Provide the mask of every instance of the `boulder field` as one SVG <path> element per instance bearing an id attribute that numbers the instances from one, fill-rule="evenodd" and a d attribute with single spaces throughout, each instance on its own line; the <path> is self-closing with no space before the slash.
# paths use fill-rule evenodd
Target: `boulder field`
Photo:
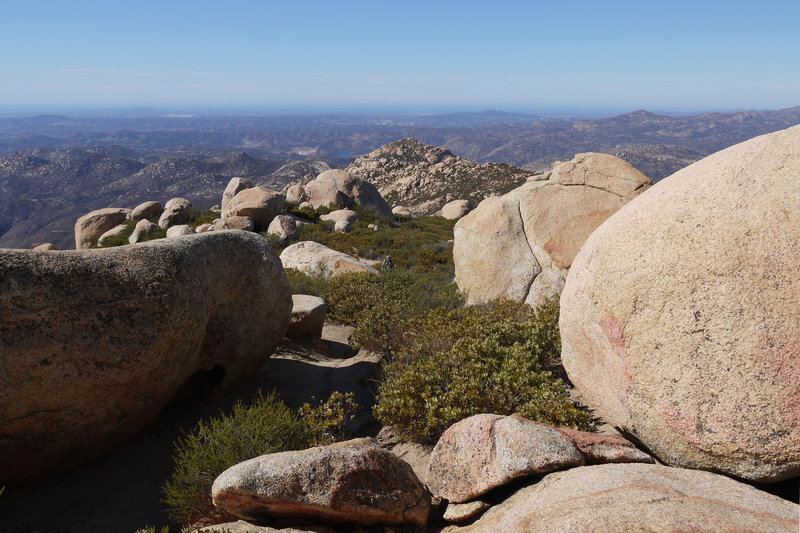
<path id="1" fill-rule="evenodd" d="M 281 340 L 289 322 L 292 306 L 289 285 L 280 263 L 265 239 L 251 233 L 228 231 L 180 237 L 109 249 L 65 251 L 0 250 L 0 477 L 1 485 L 60 471 L 89 460 L 131 437 L 156 417 L 182 384 L 199 371 L 223 372 L 222 388 L 260 367 Z"/>
<path id="2" fill-rule="evenodd" d="M 562 362 L 583 400 L 605 420 L 633 436 L 667 464 L 724 473 L 755 481 L 770 482 L 800 476 L 800 195 L 800 126 L 751 139 L 712 155 L 668 177 L 618 211 L 591 235 L 573 262 L 561 299 Z"/>
<path id="3" fill-rule="evenodd" d="M 623 160 L 607 154 L 584 153 L 567 162 L 556 162 L 550 173 L 532 178 L 521 186 L 500 197 L 490 197 L 481 202 L 477 208 L 459 220 L 454 229 L 453 253 L 456 281 L 460 289 L 466 291 L 471 304 L 483 303 L 500 297 L 523 301 L 534 307 L 558 295 L 563 288 L 565 278 L 574 258 L 584 241 L 599 225 L 620 208 L 652 184 L 648 178 Z"/>

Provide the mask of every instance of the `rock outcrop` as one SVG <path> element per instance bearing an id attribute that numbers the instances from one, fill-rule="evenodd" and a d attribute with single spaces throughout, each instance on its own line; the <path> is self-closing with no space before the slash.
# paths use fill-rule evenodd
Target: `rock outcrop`
<path id="1" fill-rule="evenodd" d="M 254 231 L 255 226 L 254 222 L 251 218 L 244 216 L 231 216 L 223 219 L 216 219 L 207 231 L 234 230 L 250 231 L 250 232 Z"/>
<path id="2" fill-rule="evenodd" d="M 309 183 L 305 185 L 305 190 L 310 202 L 315 209 L 321 207 L 336 204 L 343 208 L 348 208 L 356 205 L 374 210 L 381 216 L 393 218 L 391 209 L 374 185 L 367 180 L 342 170 L 333 169 L 322 173 Z"/>
<path id="3" fill-rule="evenodd" d="M 446 201 L 464 197 L 465 190 L 478 199 L 493 193 L 502 194 L 523 183 L 532 173 L 506 164 L 490 163 L 477 164 L 472 161 L 455 156 L 448 148 L 426 145 L 413 138 L 406 138 L 384 145 L 370 153 L 357 158 L 346 170 L 351 174 L 367 180 L 374 184 L 386 200 L 395 205 L 399 204 L 410 207 L 416 214 L 429 215 L 439 210 Z"/>
<path id="4" fill-rule="evenodd" d="M 743 531 L 784 533 L 798 530 L 800 509 L 798 505 L 718 474 L 656 465 L 632 464 L 611 464 L 582 467 L 550 474 L 538 483 L 521 489 L 501 504 L 490 509 L 470 526 L 446 528 L 442 533 L 490 533 L 616 531 L 709 531 L 718 532 Z"/>
<path id="5" fill-rule="evenodd" d="M 800 125 L 790 129 L 758 137 L 712 155 L 668 177 L 616 213 L 591 235 L 574 261 L 561 300 L 561 329 L 564 366 L 584 401 L 608 422 L 634 436 L 667 464 L 727 473 L 747 479 L 768 482 L 800 475 L 800 261 Z"/>
<path id="6" fill-rule="evenodd" d="M 536 306 L 559 294 L 573 259 L 586 239 L 601 223 L 652 184 L 645 176 L 625 162 L 607 154 L 577 154 L 571 162 L 556 162 L 551 173 L 541 176 L 502 196 L 488 198 L 456 224 L 454 231 L 454 257 L 457 285 L 467 292 L 470 303 L 481 303 L 503 297 L 525 302 Z"/>
<path id="7" fill-rule="evenodd" d="M 75 237 L 76 249 L 85 249 L 90 248 L 97 243 L 100 236 L 124 222 L 130 210 L 123 208 L 103 208 L 91 212 L 79 218 L 75 224 Z"/>
<path id="8" fill-rule="evenodd" d="M 346 272 L 368 272 L 377 274 L 376 270 L 362 261 L 313 241 L 302 241 L 289 246 L 281 253 L 280 258 L 284 268 L 290 268 L 306 273 L 311 273 L 319 270 L 326 278 Z"/>
<path id="9" fill-rule="evenodd" d="M 289 284 L 276 256 L 262 237 L 244 232 L 217 232 L 114 248 L 56 253 L 0 249 L 0 475 L 0 485 L 32 478 L 88 461 L 129 438 L 154 419 L 183 383 L 198 371 L 223 375 L 222 388 L 260 367 L 281 340 L 289 322 L 292 305 Z"/>
<path id="10" fill-rule="evenodd" d="M 409 465 L 367 439 L 357 439 L 331 445 L 312 448 L 307 450 L 283 452 L 266 455 L 240 463 L 223 472 L 214 482 L 212 492 L 214 504 L 239 517 L 247 519 L 257 519 L 269 516 L 298 516 L 333 522 L 345 522 L 363 525 L 383 524 L 402 524 L 425 525 L 430 509 L 430 497 Z"/>

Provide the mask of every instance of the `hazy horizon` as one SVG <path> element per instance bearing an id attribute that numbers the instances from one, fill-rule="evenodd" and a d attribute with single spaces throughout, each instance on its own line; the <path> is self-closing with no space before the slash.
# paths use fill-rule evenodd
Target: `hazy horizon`
<path id="1" fill-rule="evenodd" d="M 648 3 L 619 1 L 570 3 L 503 1 L 491 4 L 469 1 L 424 2 L 409 0 L 400 5 L 358 1 L 261 2 L 236 0 L 224 3 L 198 1 L 112 3 L 95 0 L 12 3 L 3 7 L 4 30 L 0 36 L 0 45 L 6 52 L 0 77 L 0 112 L 12 112 L 151 107 L 162 109 L 251 109 L 317 112 L 400 110 L 417 112 L 501 110 L 510 112 L 551 113 L 599 112 L 611 115 L 638 109 L 674 112 L 785 108 L 800 105 L 800 69 L 793 68 L 800 45 L 796 24 L 800 17 L 800 3 L 779 1 L 757 6 L 745 1 Z"/>

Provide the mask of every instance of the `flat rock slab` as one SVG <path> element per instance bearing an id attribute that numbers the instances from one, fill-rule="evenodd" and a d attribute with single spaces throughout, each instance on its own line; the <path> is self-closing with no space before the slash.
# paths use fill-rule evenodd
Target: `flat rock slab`
<path id="1" fill-rule="evenodd" d="M 796 533 L 799 526 L 800 506 L 721 475 L 700 471 L 645 464 L 609 464 L 581 467 L 548 475 L 538 483 L 522 489 L 505 501 L 489 510 L 470 526 L 445 528 L 446 533 L 533 533 L 538 532 L 683 531 L 723 532 L 738 531 Z"/>
<path id="2" fill-rule="evenodd" d="M 334 529 L 323 526 L 308 526 L 298 527 L 276 528 L 265 526 L 259 526 L 243 520 L 238 521 L 218 524 L 194 530 L 193 533 L 218 533 L 222 532 L 229 533 L 337 533 Z"/>
<path id="3" fill-rule="evenodd" d="M 223 472 L 215 481 L 212 488 L 214 504 L 241 518 L 258 520 L 270 516 L 297 516 L 332 522 L 347 522 L 363 525 L 404 523 L 422 525 L 426 523 L 430 509 L 430 496 L 407 464 L 366 438 L 300 451 L 284 452 L 265 455 L 236 465 Z"/>
<path id="4" fill-rule="evenodd" d="M 536 474 L 540 474 L 584 464 L 583 457 L 571 441 L 553 427 L 519 417 L 487 414 L 479 414 L 460 421 L 447 429 L 435 446 L 429 461 L 427 477 L 427 483 L 433 495 L 457 503 L 465 502 L 520 477 Z"/>
<path id="5" fill-rule="evenodd" d="M 32 478 L 90 460 L 132 436 L 156 417 L 182 384 L 198 371 L 224 370 L 223 388 L 261 367 L 283 337 L 290 318 L 291 302 L 289 285 L 279 261 L 264 238 L 249 233 L 228 231 L 188 236 L 108 249 L 52 252 L 0 249 L 0 478 L 1 484 Z"/>
<path id="6" fill-rule="evenodd" d="M 716 153 L 669 176 L 620 209 L 589 237 L 572 265 L 561 300 L 560 324 L 563 366 L 587 405 L 607 422 L 633 436 L 666 464 L 720 472 L 759 482 L 773 482 L 800 476 L 800 240 L 800 126 L 751 139 Z"/>

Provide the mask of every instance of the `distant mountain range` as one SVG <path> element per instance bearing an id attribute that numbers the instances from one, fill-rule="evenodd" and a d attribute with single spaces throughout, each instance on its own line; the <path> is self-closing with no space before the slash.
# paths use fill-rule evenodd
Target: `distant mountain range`
<path id="1" fill-rule="evenodd" d="M 570 160 L 575 153 L 590 151 L 608 152 L 622 157 L 656 181 L 706 155 L 751 137 L 800 124 L 800 106 L 781 110 L 672 116 L 640 111 L 598 120 L 546 120 L 542 117 L 493 111 L 444 115 L 391 115 L 191 116 L 70 117 L 55 115 L 0 117 L 0 247 L 28 247 L 47 240 L 61 247 L 71 247 L 74 219 L 93 209 L 113 205 L 133 207 L 138 202 L 184 196 L 203 208 L 217 203 L 229 177 L 239 176 L 279 189 L 288 183 L 331 166 L 344 167 L 360 156 L 399 139 L 413 137 L 428 145 L 445 147 L 455 156 L 479 163 L 506 163 L 533 172 L 547 171 L 555 159 Z M 500 176 L 491 172 L 492 185 L 472 195 L 476 198 L 505 187 Z M 420 197 L 435 194 L 416 186 L 414 194 Z M 510 173 L 517 182 L 522 174 L 518 169 Z M 482 180 L 466 180 L 479 186 Z"/>

